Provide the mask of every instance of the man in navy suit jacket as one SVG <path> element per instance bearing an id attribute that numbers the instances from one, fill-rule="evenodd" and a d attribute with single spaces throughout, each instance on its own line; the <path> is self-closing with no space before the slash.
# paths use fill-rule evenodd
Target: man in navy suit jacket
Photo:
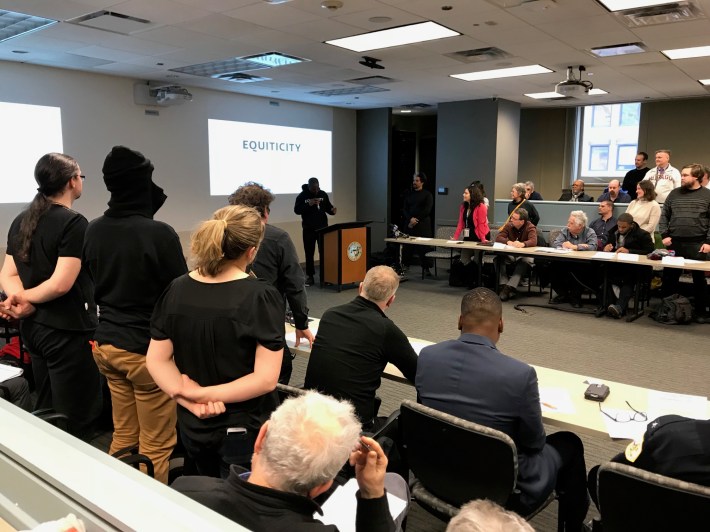
<path id="1" fill-rule="evenodd" d="M 577 436 L 569 432 L 559 432 L 547 437 L 543 426 L 537 378 L 534 367 L 498 352 L 496 344 L 503 330 L 502 305 L 498 295 L 486 288 L 477 288 L 464 295 L 458 327 L 462 334 L 457 340 L 449 340 L 424 348 L 419 357 L 415 382 L 419 398 L 422 404 L 467 420 L 502 431 L 514 440 L 518 453 L 518 473 L 517 486 L 521 495 L 515 500 L 509 500 L 507 506 L 525 516 L 543 502 L 555 488 L 560 498 L 560 519 L 564 521 L 566 531 L 581 530 L 589 504 L 585 487 L 586 479 L 583 444 Z"/>

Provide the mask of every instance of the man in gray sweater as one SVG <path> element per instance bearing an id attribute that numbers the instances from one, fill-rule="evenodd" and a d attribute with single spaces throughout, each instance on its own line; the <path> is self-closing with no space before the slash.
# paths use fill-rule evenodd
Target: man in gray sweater
<path id="1" fill-rule="evenodd" d="M 659 229 L 663 238 L 663 244 L 668 248 L 674 250 L 676 255 L 695 260 L 707 260 L 710 249 L 710 190 L 700 185 L 704 175 L 704 166 L 697 164 L 683 166 L 681 173 L 681 187 L 671 190 L 664 203 L 659 224 Z M 692 273 L 694 289 L 696 321 L 703 323 L 708 322 L 705 273 L 694 269 Z M 680 275 L 683 271 L 679 268 L 665 268 L 663 272 L 663 288 L 664 296 L 677 293 Z"/>

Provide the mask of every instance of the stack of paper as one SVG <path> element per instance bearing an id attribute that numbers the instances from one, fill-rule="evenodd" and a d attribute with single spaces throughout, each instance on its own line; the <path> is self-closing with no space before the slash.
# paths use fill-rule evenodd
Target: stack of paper
<path id="1" fill-rule="evenodd" d="M 4 364 L 0 364 L 0 382 L 3 382 L 7 380 L 21 376 L 24 371 L 20 368 Z"/>

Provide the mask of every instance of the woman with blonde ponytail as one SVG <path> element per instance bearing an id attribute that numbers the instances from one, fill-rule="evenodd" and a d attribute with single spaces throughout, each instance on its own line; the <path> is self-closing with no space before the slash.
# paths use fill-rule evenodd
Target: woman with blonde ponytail
<path id="1" fill-rule="evenodd" d="M 280 369 L 284 336 L 283 301 L 278 291 L 266 282 L 246 273 L 256 254 L 264 232 L 261 216 L 255 209 L 242 206 L 230 206 L 217 210 L 211 219 L 202 223 L 191 238 L 191 250 L 197 267 L 188 274 L 174 280 L 157 302 L 151 322 L 151 341 L 147 355 L 147 366 L 156 383 L 178 403 L 178 426 L 188 455 L 201 475 L 226 476 L 230 464 L 249 465 L 255 439 L 261 426 L 277 405 L 276 385 Z"/>

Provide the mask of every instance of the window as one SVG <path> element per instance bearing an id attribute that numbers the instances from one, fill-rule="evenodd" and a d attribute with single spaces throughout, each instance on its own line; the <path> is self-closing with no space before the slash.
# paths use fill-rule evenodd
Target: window
<path id="1" fill-rule="evenodd" d="M 588 166 L 590 170 L 597 171 L 608 171 L 609 153 L 609 145 L 597 145 L 595 146 L 590 146 L 590 160 Z"/>
<path id="2" fill-rule="evenodd" d="M 589 106 L 580 109 L 578 115 L 578 170 L 575 174 L 586 182 L 605 184 L 613 178 L 623 178 L 627 171 L 634 168 L 634 160 L 638 147 L 638 132 L 641 107 L 641 103 L 625 103 L 621 104 Z"/>

